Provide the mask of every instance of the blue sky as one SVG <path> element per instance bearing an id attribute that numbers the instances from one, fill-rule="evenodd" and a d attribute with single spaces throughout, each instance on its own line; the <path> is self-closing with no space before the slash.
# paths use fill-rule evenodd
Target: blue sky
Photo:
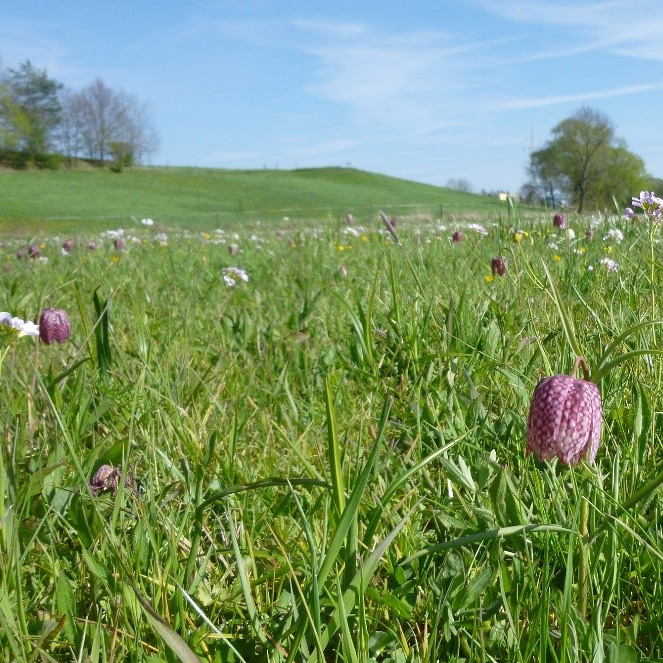
<path id="1" fill-rule="evenodd" d="M 450 178 L 466 178 L 476 190 L 518 190 L 525 180 L 529 152 L 549 139 L 551 128 L 584 104 L 606 113 L 630 149 L 643 158 L 650 173 L 663 178 L 663 3 L 658 0 L 443 0 L 407 3 L 382 0 L 320 2 L 247 0 L 132 1 L 94 2 L 87 0 L 0 0 L 0 64 L 7 69 L 28 59 L 67 86 L 78 89 L 100 78 L 112 88 L 129 93 L 150 105 L 161 147 L 151 160 L 153 164 L 233 168 L 289 168 L 344 165 L 443 186 Z"/>

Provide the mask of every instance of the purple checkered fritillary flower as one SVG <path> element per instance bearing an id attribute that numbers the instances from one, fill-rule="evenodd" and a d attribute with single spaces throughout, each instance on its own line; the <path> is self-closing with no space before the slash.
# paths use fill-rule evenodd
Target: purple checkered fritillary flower
<path id="1" fill-rule="evenodd" d="M 588 462 L 593 463 L 600 444 L 602 425 L 602 406 L 600 394 L 596 384 L 589 381 L 589 372 L 585 360 L 579 356 L 575 363 L 572 376 L 558 374 L 541 379 L 535 388 L 530 407 L 527 425 L 527 435 L 526 456 L 533 452 L 541 462 L 556 457 L 564 464 L 576 465 L 583 457 L 587 456 Z M 583 366 L 584 380 L 574 377 L 578 365 Z"/>
<path id="2" fill-rule="evenodd" d="M 46 308 L 41 312 L 39 320 L 39 334 L 41 341 L 48 345 L 54 342 L 63 343 L 69 338 L 71 331 L 71 325 L 66 311 L 62 309 Z"/>
<path id="3" fill-rule="evenodd" d="M 491 271 L 493 276 L 498 275 L 502 277 L 506 275 L 508 266 L 507 258 L 503 256 L 498 256 L 491 259 Z"/>
<path id="4" fill-rule="evenodd" d="M 562 229 L 566 227 L 566 218 L 564 214 L 562 213 L 556 213 L 553 218 L 553 226 L 557 228 L 562 228 Z"/>

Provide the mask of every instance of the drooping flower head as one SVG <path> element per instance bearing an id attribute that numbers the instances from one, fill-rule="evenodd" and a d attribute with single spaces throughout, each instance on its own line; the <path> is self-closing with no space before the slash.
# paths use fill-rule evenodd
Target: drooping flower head
<path id="1" fill-rule="evenodd" d="M 69 338 L 71 331 L 71 325 L 66 311 L 62 309 L 46 308 L 40 314 L 38 333 L 41 340 L 48 345 L 54 342 L 63 343 Z"/>
<path id="2" fill-rule="evenodd" d="M 492 258 L 491 263 L 491 271 L 493 275 L 505 276 L 507 269 L 507 258 L 502 256 Z"/>
<path id="3" fill-rule="evenodd" d="M 96 496 L 100 493 L 107 491 L 116 496 L 122 476 L 122 470 L 107 464 L 103 464 L 97 470 L 89 482 L 90 491 Z M 130 474 L 126 474 L 125 479 L 125 485 L 135 496 L 137 493 L 137 488 L 135 480 Z"/>
<path id="4" fill-rule="evenodd" d="M 572 376 L 558 374 L 541 379 L 535 388 L 530 407 L 527 425 L 526 456 L 533 452 L 541 462 L 557 457 L 564 464 L 576 465 L 586 455 L 589 463 L 593 463 L 600 444 L 602 425 L 602 406 L 600 394 L 596 384 L 589 381 L 589 372 L 585 360 L 580 356 L 575 363 Z M 584 379 L 579 379 L 574 376 L 579 364 L 583 369 Z"/>
<path id="5" fill-rule="evenodd" d="M 464 237 L 462 233 L 458 230 L 457 230 L 453 232 L 452 237 L 452 242 L 456 243 L 460 243 L 463 241 Z"/>
<path id="6" fill-rule="evenodd" d="M 565 228 L 566 226 L 566 218 L 564 214 L 559 212 L 554 215 L 553 220 L 553 226 L 557 228 Z"/>

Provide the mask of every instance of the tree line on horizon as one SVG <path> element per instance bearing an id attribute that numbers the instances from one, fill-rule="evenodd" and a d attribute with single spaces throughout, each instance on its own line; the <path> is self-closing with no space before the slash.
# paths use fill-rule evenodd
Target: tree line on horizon
<path id="1" fill-rule="evenodd" d="M 35 67 L 28 59 L 14 69 L 0 70 L 0 160 L 11 167 L 22 168 L 32 165 L 43 168 L 57 168 L 64 159 L 70 166 L 80 159 L 99 165 L 109 165 L 114 170 L 120 172 L 126 167 L 143 162 L 145 158 L 157 150 L 159 138 L 150 118 L 148 106 L 133 96 L 110 87 L 100 78 L 79 90 L 72 89 L 48 75 L 46 68 Z"/>

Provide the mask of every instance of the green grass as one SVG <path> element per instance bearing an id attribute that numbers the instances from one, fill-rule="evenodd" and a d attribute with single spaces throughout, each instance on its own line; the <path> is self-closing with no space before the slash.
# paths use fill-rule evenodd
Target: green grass
<path id="1" fill-rule="evenodd" d="M 577 240 L 558 234 L 538 216 L 484 216 L 487 237 L 464 224 L 475 212 L 466 208 L 444 226 L 421 218 L 398 226 L 399 246 L 373 217 L 347 229 L 332 220 L 304 226 L 273 222 L 209 234 L 159 222 L 168 243 L 157 242 L 156 229 L 132 228 L 121 254 L 88 223 L 72 256 L 60 255 L 61 238 L 43 236 L 44 261 L 14 259 L 25 240 L 8 238 L 3 245 L 4 285 L 0 309 L 30 320 L 46 305 L 68 309 L 74 331 L 67 344 L 46 346 L 24 337 L 6 346 L 0 374 L 0 404 L 4 422 L 0 463 L 0 661 L 378 661 L 383 662 L 484 661 L 654 661 L 663 659 L 662 440 L 658 404 L 663 396 L 660 349 L 660 254 L 652 265 L 648 229 L 634 222 L 600 218 L 592 241 L 583 236 L 589 219 L 573 219 Z M 577 346 L 594 370 L 613 341 L 612 357 L 653 349 L 616 364 L 601 382 L 605 430 L 595 466 L 570 468 L 524 457 L 526 424 L 530 395 L 540 376 L 571 371 Z M 121 480 L 119 493 L 91 494 L 87 483 L 101 463 L 110 463 L 139 484 L 135 495 Z M 220 269 L 233 265 L 248 271 L 249 282 L 227 288 Z M 494 255 L 508 256 L 508 276 L 488 279 Z M 599 261 L 610 256 L 620 269 L 611 273 Z M 461 245 L 449 241 L 455 227 L 466 234 Z M 624 233 L 623 241 L 602 238 L 615 227 Z M 527 233 L 519 244 L 511 241 L 517 229 Z M 101 245 L 95 252 L 84 249 L 91 238 Z"/>
<path id="2" fill-rule="evenodd" d="M 459 213 L 468 209 L 490 213 L 507 212 L 507 204 L 494 198 L 469 194 L 346 168 L 246 171 L 210 169 L 153 167 L 136 169 L 119 174 L 104 170 L 22 171 L 0 171 L 0 230 L 15 231 L 28 227 L 33 232 L 50 232 L 79 227 L 93 221 L 109 226 L 128 223 L 132 217 L 139 219 L 149 216 L 160 222 L 198 228 L 209 228 L 221 224 L 281 220 L 286 216 L 295 221 L 319 220 L 331 215 L 339 220 L 352 210 L 359 220 L 374 217 L 378 205 L 399 216 L 423 213 L 438 218 L 445 213 Z"/>

